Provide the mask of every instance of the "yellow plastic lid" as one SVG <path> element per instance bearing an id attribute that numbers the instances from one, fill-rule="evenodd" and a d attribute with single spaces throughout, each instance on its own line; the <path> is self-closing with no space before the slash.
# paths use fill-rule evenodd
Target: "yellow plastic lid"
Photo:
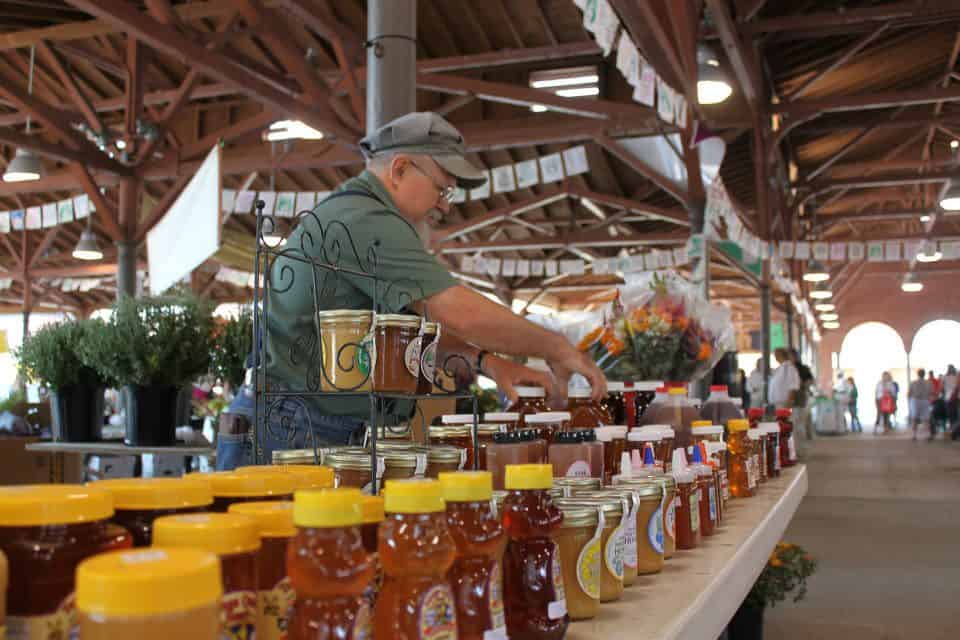
<path id="1" fill-rule="evenodd" d="M 304 490 L 297 490 L 294 495 L 293 518 L 294 524 L 299 527 L 320 528 L 334 528 L 354 526 L 362 524 L 361 502 L 363 495 L 358 488 L 338 488 L 336 489 Z"/>
<path id="2" fill-rule="evenodd" d="M 177 509 L 208 506 L 212 503 L 213 497 L 209 483 L 189 477 L 183 478 L 127 478 L 103 480 L 87 485 L 108 491 L 112 496 L 114 508 L 118 510 L 144 510 Z"/>
<path id="3" fill-rule="evenodd" d="M 486 471 L 459 471 L 457 472 L 443 472 L 439 474 L 438 479 L 441 485 L 443 498 L 448 502 L 471 502 L 488 501 L 492 499 L 493 486 L 491 473 Z"/>
<path id="4" fill-rule="evenodd" d="M 749 428 L 749 421 L 744 419 L 732 419 L 728 421 L 728 430 L 731 432 L 736 432 L 747 431 Z"/>
<path id="5" fill-rule="evenodd" d="M 553 483 L 553 469 L 551 464 L 522 464 L 518 465 L 506 465 L 505 478 L 505 489 L 510 490 L 546 490 L 551 488 Z"/>
<path id="6" fill-rule="evenodd" d="M 695 420 L 691 422 L 691 427 L 696 427 L 711 426 L 713 425 L 712 421 L 708 420 Z"/>
<path id="7" fill-rule="evenodd" d="M 293 522 L 293 503 L 289 501 L 263 501 L 261 502 L 243 502 L 230 505 L 228 512 L 250 517 L 255 521 L 259 536 L 263 538 L 269 537 L 284 538 L 295 536 L 296 532 Z"/>
<path id="8" fill-rule="evenodd" d="M 385 502 L 383 496 L 375 496 L 363 495 L 361 501 L 362 520 L 364 524 L 370 524 L 382 522 L 385 518 Z"/>
<path id="9" fill-rule="evenodd" d="M 227 555 L 257 551 L 261 545 L 255 520 L 239 514 L 206 513 L 167 516 L 154 520 L 153 537 L 153 545 L 160 547 L 184 547 L 200 549 L 221 555 Z"/>
<path id="10" fill-rule="evenodd" d="M 246 471 L 222 472 L 195 474 L 189 476 L 208 480 L 214 497 L 250 497 L 291 495 L 294 490 L 294 479 L 291 474 L 271 470 L 255 472 Z"/>
<path id="11" fill-rule="evenodd" d="M 288 465 L 255 465 L 238 467 L 236 471 L 243 473 L 251 472 L 258 473 L 264 472 L 285 473 L 292 475 L 294 479 L 294 489 L 321 489 L 334 487 L 334 473 L 332 469 L 325 466 L 306 464 L 292 464 Z"/>
<path id="12" fill-rule="evenodd" d="M 127 617 L 158 615 L 189 611 L 217 603 L 223 593 L 220 564 L 215 554 L 197 549 L 155 547 L 147 549 L 117 551 L 94 556 L 84 561 L 78 566 L 76 576 L 76 605 L 78 610 L 91 615 Z"/>
<path id="13" fill-rule="evenodd" d="M 384 493 L 385 503 L 385 512 L 393 513 L 419 514 L 441 512 L 445 510 L 445 504 L 441 487 L 437 480 L 425 479 L 386 480 Z"/>
<path id="14" fill-rule="evenodd" d="M 110 493 L 101 489 L 75 484 L 28 485 L 0 487 L 0 527 L 13 527 L 76 524 L 108 519 L 114 514 L 113 501 Z"/>
<path id="15" fill-rule="evenodd" d="M 675 396 L 683 395 L 683 396 L 687 395 L 687 390 L 683 387 L 670 387 L 668 390 L 668 395 Z"/>

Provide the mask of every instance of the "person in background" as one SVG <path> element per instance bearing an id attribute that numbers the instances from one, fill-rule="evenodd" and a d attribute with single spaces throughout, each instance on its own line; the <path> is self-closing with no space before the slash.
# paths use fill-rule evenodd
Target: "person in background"
<path id="1" fill-rule="evenodd" d="M 957 432 L 957 397 L 958 377 L 956 367 L 952 364 L 948 366 L 947 371 L 943 378 L 943 395 L 946 411 L 946 427 L 952 431 L 952 439 L 956 440 L 960 436 Z"/>
<path id="2" fill-rule="evenodd" d="M 917 369 L 917 377 L 910 385 L 908 391 L 908 397 L 910 420 L 912 426 L 913 436 L 913 440 L 917 441 L 917 434 L 920 424 L 930 422 L 930 385 L 926 378 L 926 373 L 924 369 Z M 931 425 L 930 430 L 930 441 L 933 437 L 933 428 Z"/>
<path id="3" fill-rule="evenodd" d="M 759 358 L 756 363 L 755 369 L 751 373 L 748 378 L 746 383 L 747 391 L 750 397 L 750 406 L 759 407 L 763 407 L 763 386 L 764 382 L 763 375 L 763 359 Z"/>
<path id="4" fill-rule="evenodd" d="M 935 437 L 937 431 L 940 425 L 944 423 L 946 416 L 946 412 L 944 403 L 942 399 L 942 382 L 941 378 L 937 377 L 932 370 L 928 370 L 928 382 L 930 386 L 930 405 L 931 409 L 930 422 L 931 438 Z"/>
<path id="5" fill-rule="evenodd" d="M 882 423 L 884 434 L 891 432 L 893 429 L 891 421 L 891 416 L 895 413 L 896 399 L 896 388 L 890 373 L 886 371 L 882 373 L 881 379 L 876 386 L 875 398 L 877 410 L 877 418 L 875 423 L 874 432 L 876 435 Z"/>
<path id="6" fill-rule="evenodd" d="M 799 376 L 800 384 L 793 404 L 793 421 L 795 426 L 799 425 L 801 431 L 809 441 L 815 438 L 815 429 L 808 410 L 809 399 L 813 389 L 814 377 L 809 367 L 802 363 L 797 349 L 789 349 L 789 356 Z"/>
<path id="7" fill-rule="evenodd" d="M 744 411 L 746 411 L 751 405 L 751 396 L 749 391 L 747 388 L 747 377 L 745 371 L 742 369 L 738 369 L 737 380 Z"/>
<path id="8" fill-rule="evenodd" d="M 774 353 L 778 366 L 771 376 L 769 387 L 769 402 L 776 408 L 795 408 L 801 384 L 800 377 L 787 349 L 783 348 L 777 348 Z"/>
<path id="9" fill-rule="evenodd" d="M 855 381 L 853 377 L 847 378 L 848 400 L 848 408 L 851 418 L 851 431 L 855 433 L 862 433 L 862 425 L 858 416 L 858 397 L 859 393 Z"/>

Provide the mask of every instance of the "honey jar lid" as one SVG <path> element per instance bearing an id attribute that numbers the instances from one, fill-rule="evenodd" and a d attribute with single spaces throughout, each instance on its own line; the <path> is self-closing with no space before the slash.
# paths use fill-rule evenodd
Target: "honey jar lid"
<path id="1" fill-rule="evenodd" d="M 422 479 L 404 479 L 400 480 L 390 479 L 385 482 L 384 496 L 385 502 L 385 509 L 386 513 L 419 514 L 441 512 L 445 510 L 445 504 L 440 483 L 436 480 Z"/>
<path id="2" fill-rule="evenodd" d="M 472 422 L 471 425 L 430 425 L 428 429 L 429 438 L 459 438 L 472 436 Z"/>
<path id="3" fill-rule="evenodd" d="M 576 506 L 592 506 L 602 509 L 604 515 L 607 519 L 614 517 L 618 518 L 623 516 L 623 505 L 619 495 L 599 495 L 595 496 L 578 495 L 568 498 L 561 498 L 556 501 L 557 506 L 563 507 L 567 505 Z"/>
<path id="4" fill-rule="evenodd" d="M 555 503 L 559 507 L 563 514 L 562 528 L 597 527 L 599 517 L 597 509 L 589 506 L 585 506 L 577 504 L 567 503 L 561 500 L 556 500 Z"/>
<path id="5" fill-rule="evenodd" d="M 387 326 L 409 328 L 419 328 L 421 324 L 421 320 L 420 316 L 400 314 L 377 314 L 375 317 L 375 324 L 379 326 Z"/>
<path id="6" fill-rule="evenodd" d="M 407 450 L 389 450 L 381 452 L 378 451 L 378 456 L 383 458 L 385 466 L 397 468 L 417 467 L 418 463 L 418 456 L 425 455 L 409 449 Z M 367 462 L 369 466 L 369 456 Z"/>
<path id="7" fill-rule="evenodd" d="M 366 321 L 368 324 L 372 317 L 372 311 L 368 310 L 340 309 L 334 309 L 330 310 L 321 310 L 317 311 L 317 317 L 322 322 L 327 320 Z"/>
<path id="8" fill-rule="evenodd" d="M 324 456 L 324 463 L 335 470 L 364 470 L 369 471 L 371 468 L 371 459 L 369 451 L 361 448 L 351 447 L 345 447 L 332 449 Z"/>
<path id="9" fill-rule="evenodd" d="M 219 601 L 223 592 L 220 564 L 215 554 L 200 549 L 155 547 L 147 549 L 115 551 L 94 556 L 80 563 L 76 572 L 76 608 L 87 615 L 105 617 L 143 617 L 189 611 L 212 605 Z"/>
<path id="10" fill-rule="evenodd" d="M 519 421 L 521 415 L 517 412 L 488 412 L 483 415 L 483 421 L 486 423 L 511 422 Z"/>
<path id="11" fill-rule="evenodd" d="M 323 460 L 327 449 L 319 447 L 316 451 L 310 448 L 306 449 L 276 450 L 272 454 L 272 461 L 274 465 L 281 466 L 291 464 L 312 464 L 318 459 Z M 241 467 L 236 470 L 254 468 L 271 468 L 265 464 L 247 467 Z"/>
<path id="12" fill-rule="evenodd" d="M 213 498 L 209 483 L 188 476 L 184 478 L 122 478 L 101 480 L 91 484 L 96 488 L 105 490 L 112 495 L 114 510 L 144 510 L 177 509 L 201 507 L 212 504 Z"/>
<path id="13" fill-rule="evenodd" d="M 440 324 L 436 322 L 428 322 L 423 323 L 424 329 L 424 334 L 432 335 L 436 335 L 439 330 Z"/>
<path id="14" fill-rule="evenodd" d="M 621 393 L 625 391 L 626 387 L 624 382 L 612 381 L 608 381 L 607 384 L 608 394 Z"/>
<path id="15" fill-rule="evenodd" d="M 474 414 L 448 414 L 441 416 L 441 421 L 443 425 L 474 425 Z M 479 415 L 477 419 L 479 422 Z"/>
<path id="16" fill-rule="evenodd" d="M 627 426 L 601 426 L 594 429 L 597 440 L 603 442 L 611 442 L 617 439 L 626 439 L 628 431 Z"/>
<path id="17" fill-rule="evenodd" d="M 465 455 L 465 449 L 459 447 L 444 445 L 438 445 L 427 448 L 426 452 L 428 460 L 440 463 L 446 463 L 459 462 Z"/>
<path id="18" fill-rule="evenodd" d="M 519 398 L 546 398 L 546 392 L 543 387 L 531 386 L 516 386 L 515 390 Z"/>
<path id="19" fill-rule="evenodd" d="M 459 471 L 455 472 L 442 472 L 437 476 L 441 486 L 444 500 L 448 502 L 472 502 L 489 501 L 492 497 L 493 488 L 492 473 L 485 471 Z"/>
<path id="20" fill-rule="evenodd" d="M 260 546 L 260 539 L 255 522 L 252 518 L 234 513 L 200 513 L 159 517 L 154 521 L 153 534 L 153 545 L 160 547 L 190 547 L 204 550 L 221 555 L 226 555 L 251 552 L 258 550 Z"/>
<path id="21" fill-rule="evenodd" d="M 294 478 L 290 474 L 276 471 L 269 471 L 247 472 L 234 471 L 230 472 L 196 473 L 187 477 L 208 480 L 210 484 L 214 497 L 252 497 L 290 495 L 294 492 Z"/>
<path id="22" fill-rule="evenodd" d="M 627 434 L 627 439 L 631 442 L 659 442 L 663 440 L 664 436 L 661 432 L 656 430 L 650 431 L 644 431 L 640 429 L 635 429 Z"/>
<path id="23" fill-rule="evenodd" d="M 596 491 L 586 492 L 575 492 L 575 495 L 601 496 L 604 495 L 620 495 L 625 496 L 631 494 L 635 494 L 642 499 L 654 497 L 657 499 L 661 498 L 663 493 L 663 488 L 661 484 L 653 481 L 649 481 L 645 483 L 640 483 L 633 485 L 622 485 L 611 487 L 605 487 Z"/>
<path id="24" fill-rule="evenodd" d="M 629 478 L 622 476 L 614 476 L 612 480 L 614 486 L 632 486 L 644 485 L 653 482 L 665 487 L 669 491 L 676 490 L 676 479 L 671 475 L 660 472 L 652 473 L 646 472 Z"/>
<path id="25" fill-rule="evenodd" d="M 728 430 L 733 433 L 745 431 L 749 429 L 750 425 L 748 420 L 742 419 L 732 419 L 728 421 Z"/>
<path id="26" fill-rule="evenodd" d="M 572 489 L 600 489 L 602 485 L 602 479 L 590 477 L 561 477 L 553 479 L 553 487 L 568 487 Z"/>
<path id="27" fill-rule="evenodd" d="M 589 387 L 577 386 L 579 387 L 570 387 L 568 390 L 568 398 L 575 399 L 581 399 L 590 398 L 592 395 L 592 389 Z"/>
<path id="28" fill-rule="evenodd" d="M 693 435 L 720 435 L 724 433 L 724 429 L 722 426 L 710 424 L 709 421 L 704 421 L 709 424 L 702 426 L 692 426 L 691 431 Z"/>
<path id="29" fill-rule="evenodd" d="M 326 466 L 307 464 L 289 464 L 287 465 L 255 465 L 239 467 L 236 471 L 257 473 L 264 472 L 275 472 L 291 474 L 294 481 L 294 489 L 311 489 L 334 488 L 334 473 L 332 469 Z"/>
<path id="30" fill-rule="evenodd" d="M 356 526 L 363 523 L 363 514 L 362 505 L 363 495 L 358 488 L 338 488 L 336 489 L 306 490 L 298 491 L 294 494 L 293 514 L 293 520 L 296 527 L 319 528 L 335 528 Z"/>
<path id="31" fill-rule="evenodd" d="M 293 501 L 258 501 L 231 504 L 227 512 L 243 515 L 249 517 L 255 521 L 259 536 L 263 538 L 285 538 L 292 537 L 296 532 L 293 522 Z"/>
<path id="32" fill-rule="evenodd" d="M 518 465 L 505 465 L 505 480 L 504 485 L 507 490 L 547 490 L 553 487 L 553 479 L 552 464 L 520 464 Z"/>
<path id="33" fill-rule="evenodd" d="M 773 434 L 779 434 L 780 432 L 779 424 L 775 422 L 760 422 L 757 427 L 762 433 Z"/>
<path id="34" fill-rule="evenodd" d="M 526 424 L 554 424 L 571 421 L 571 413 L 567 412 L 539 412 L 541 413 L 530 414 L 524 417 Z"/>
<path id="35" fill-rule="evenodd" d="M 64 524 L 77 524 L 107 519 L 114 514 L 113 502 L 110 493 L 102 489 L 87 486 L 71 484 L 52 484 L 48 485 L 28 485 L 0 487 L 0 527 L 19 527 Z"/>
<path id="36" fill-rule="evenodd" d="M 380 496 L 363 495 L 361 498 L 361 506 L 362 520 L 363 524 L 370 524 L 382 522 L 385 518 L 385 513 L 384 498 Z"/>

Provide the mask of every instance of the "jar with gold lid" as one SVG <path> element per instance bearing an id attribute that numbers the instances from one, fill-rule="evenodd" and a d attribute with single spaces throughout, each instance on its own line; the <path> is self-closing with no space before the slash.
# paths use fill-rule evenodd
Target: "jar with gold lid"
<path id="1" fill-rule="evenodd" d="M 373 390 L 378 392 L 416 394 L 420 375 L 420 341 L 421 318 L 417 316 L 394 314 L 377 314 L 374 319 L 375 353 L 373 368 Z"/>
<path id="2" fill-rule="evenodd" d="M 677 484 L 673 476 L 659 472 L 644 472 L 633 477 L 615 476 L 613 480 L 614 486 L 643 487 L 652 482 L 661 487 L 663 495 L 661 514 L 662 518 L 663 548 L 664 560 L 670 559 L 676 552 L 676 511 L 679 504 L 679 498 L 677 494 Z"/>
<path id="3" fill-rule="evenodd" d="M 624 560 L 626 537 L 626 528 L 623 520 L 624 514 L 623 503 L 619 496 L 575 496 L 554 501 L 561 510 L 568 506 L 587 506 L 600 509 L 605 519 L 605 525 L 602 533 L 601 546 L 600 602 L 609 602 L 621 599 L 624 591 Z"/>
<path id="4" fill-rule="evenodd" d="M 372 312 L 368 310 L 333 309 L 317 311 L 322 356 L 320 380 L 320 390 L 326 392 L 344 391 L 357 392 L 370 391 L 372 387 L 371 380 L 371 363 L 374 359 L 373 354 L 373 344 L 370 338 L 370 330 L 373 318 Z"/>
<path id="5" fill-rule="evenodd" d="M 629 586 L 635 583 L 637 579 L 637 541 L 638 537 L 637 522 L 637 512 L 639 505 L 639 498 L 633 487 L 607 487 L 599 490 L 587 491 L 572 491 L 570 499 L 590 498 L 618 497 L 622 500 L 623 514 L 622 527 L 624 539 L 623 562 L 623 586 Z"/>
<path id="6" fill-rule="evenodd" d="M 604 488 L 598 492 L 587 492 L 574 494 L 574 496 L 613 493 L 624 495 L 621 491 L 629 492 L 631 500 L 635 502 L 635 539 L 632 549 L 629 539 L 627 546 L 627 560 L 624 565 L 629 567 L 630 551 L 636 551 L 633 568 L 635 575 L 646 575 L 660 572 L 664 565 L 664 537 L 663 526 L 664 488 L 661 483 L 650 480 L 645 482 Z M 631 584 L 625 580 L 625 584 Z"/>
<path id="7" fill-rule="evenodd" d="M 420 369 L 418 380 L 417 393 L 421 395 L 432 393 L 435 384 L 438 365 L 439 349 L 439 324 L 435 322 L 423 322 L 423 334 L 421 338 Z"/>
<path id="8" fill-rule="evenodd" d="M 553 482 L 553 487 L 563 489 L 563 497 L 569 497 L 572 492 L 601 490 L 602 486 L 602 479 L 597 477 L 554 477 Z"/>
<path id="9" fill-rule="evenodd" d="M 563 581 L 566 588 L 566 602 L 568 614 L 572 620 L 582 620 L 594 618 L 599 613 L 602 546 L 602 537 L 604 526 L 600 510 L 592 506 L 570 504 L 559 506 L 564 516 L 561 527 L 554 537 L 558 548 Z"/>
<path id="10" fill-rule="evenodd" d="M 340 487 L 353 487 L 369 492 L 372 486 L 371 462 L 372 464 L 371 454 L 365 449 L 357 447 L 335 447 L 329 449 L 324 457 L 324 464 L 333 470 L 335 479 L 335 486 Z M 377 477 L 379 481 L 383 474 L 383 463 L 382 458 L 378 458 L 377 465 Z"/>
<path id="11" fill-rule="evenodd" d="M 465 468 L 466 458 L 466 449 L 459 447 L 444 445 L 434 445 L 426 448 L 427 464 L 425 473 L 425 477 L 436 479 L 441 472 L 448 472 L 461 470 Z"/>

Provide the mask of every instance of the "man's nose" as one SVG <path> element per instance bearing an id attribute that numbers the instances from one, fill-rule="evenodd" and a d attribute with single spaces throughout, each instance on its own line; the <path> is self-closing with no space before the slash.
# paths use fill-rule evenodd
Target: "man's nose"
<path id="1" fill-rule="evenodd" d="M 436 208 L 441 211 L 444 215 L 448 214 L 451 208 L 451 203 L 444 198 L 440 196 L 437 203 Z"/>

